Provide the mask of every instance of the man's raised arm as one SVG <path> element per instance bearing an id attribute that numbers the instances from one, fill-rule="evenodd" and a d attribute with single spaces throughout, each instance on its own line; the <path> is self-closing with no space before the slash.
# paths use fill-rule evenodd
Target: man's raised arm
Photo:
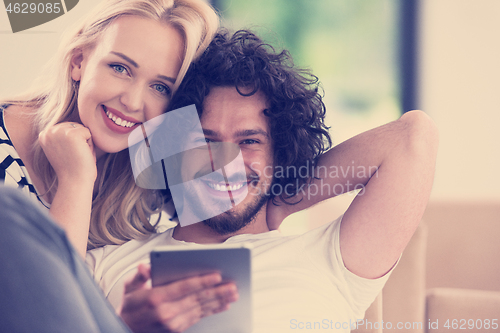
<path id="1" fill-rule="evenodd" d="M 340 238 L 341 252 L 345 266 L 355 274 L 368 278 L 378 278 L 391 269 L 408 243 L 422 216 L 429 198 L 433 180 L 438 142 L 437 128 L 429 117 L 422 111 L 412 111 L 404 114 L 400 119 L 360 134 L 336 146 L 321 156 L 314 170 L 315 179 L 298 195 L 303 200 L 297 205 L 269 206 L 270 217 L 275 219 L 309 207 L 323 200 L 352 190 L 356 188 L 361 189 L 342 219 Z"/>

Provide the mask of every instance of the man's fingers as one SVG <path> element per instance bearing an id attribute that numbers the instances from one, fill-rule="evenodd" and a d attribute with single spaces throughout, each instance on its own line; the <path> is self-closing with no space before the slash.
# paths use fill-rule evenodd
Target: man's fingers
<path id="1" fill-rule="evenodd" d="M 183 300 L 170 303 L 163 303 L 157 310 L 157 318 L 161 326 L 169 332 L 182 332 L 197 322 L 203 317 L 200 306 L 192 306 L 192 302 Z"/>
<path id="2" fill-rule="evenodd" d="M 212 306 L 202 309 L 202 317 L 206 317 L 215 314 L 225 311 L 229 310 L 230 306 L 230 303 L 226 303 L 222 304 L 218 303 L 219 306 Z"/>
<path id="3" fill-rule="evenodd" d="M 150 278 L 150 267 L 143 264 L 138 265 L 138 270 L 136 274 L 132 279 L 125 283 L 125 294 L 132 292 L 136 290 L 142 289 L 145 287 L 146 283 Z"/>
<path id="4" fill-rule="evenodd" d="M 225 284 L 217 286 L 213 288 L 203 290 L 196 293 L 197 301 L 200 305 L 205 306 L 213 305 L 215 301 L 220 305 L 229 303 L 237 301 L 239 296 L 237 290 L 237 288 L 235 284 L 231 282 Z"/>
<path id="5" fill-rule="evenodd" d="M 238 295 L 235 291 L 234 293 L 230 292 L 226 292 L 218 298 L 213 298 L 206 301 L 200 304 L 201 308 L 201 316 L 204 317 L 217 313 L 228 310 L 230 306 L 230 303 L 234 302 L 238 299 Z M 236 290 L 236 288 L 233 289 Z"/>
<path id="6" fill-rule="evenodd" d="M 129 326 L 135 332 L 181 332 L 197 322 L 205 315 L 196 295 L 192 294 L 176 301 L 166 302 L 161 302 L 158 296 L 158 287 L 153 289 L 140 291 L 130 294 L 126 298 L 126 303 L 121 312 L 121 317 Z M 210 306 L 206 305 L 209 309 L 205 312 L 209 313 L 211 307 L 216 307 L 216 305 Z"/>
<path id="7" fill-rule="evenodd" d="M 234 302 L 238 299 L 238 295 L 236 285 L 233 283 L 227 283 L 227 284 L 205 289 L 192 294 L 176 302 L 179 310 L 182 313 L 190 313 L 190 315 L 195 316 L 204 317 L 214 313 L 220 312 L 228 308 L 230 303 Z"/>
<path id="8" fill-rule="evenodd" d="M 149 290 L 145 290 L 146 283 L 150 278 L 150 268 L 140 265 L 135 276 L 125 284 L 125 289 L 126 301 L 124 304 L 124 310 L 139 308 L 145 306 L 151 308 L 157 308 L 163 303 L 179 301 L 189 297 L 196 301 L 199 296 L 196 293 L 213 287 L 221 282 L 221 276 L 217 273 L 189 278 L 174 282 L 163 286 L 159 286 Z M 194 302 L 188 307 L 193 307 Z M 206 293 L 203 295 L 210 295 Z"/>
<path id="9" fill-rule="evenodd" d="M 174 302 L 169 302 L 161 304 L 157 309 L 157 313 L 158 319 L 165 328 L 172 332 L 181 332 L 194 324 L 204 317 L 227 310 L 230 302 L 236 301 L 238 297 L 237 293 L 237 289 L 233 282 L 219 286 L 202 290 Z"/>
<path id="10" fill-rule="evenodd" d="M 155 332 L 181 332 L 197 322 L 202 318 L 228 309 L 230 303 L 236 301 L 238 297 L 236 285 L 232 282 L 220 284 L 221 277 L 218 273 L 186 279 L 163 286 L 148 289 L 142 288 L 151 275 L 148 267 L 139 267 L 137 274 L 127 284 L 123 307 L 121 311 L 121 316 L 134 331 Z M 145 331 L 144 323 L 148 323 Z"/>
<path id="11" fill-rule="evenodd" d="M 193 277 L 177 281 L 164 286 L 158 287 L 164 289 L 164 293 L 165 297 L 164 301 L 173 301 L 181 299 L 191 294 L 207 288 L 210 288 L 218 284 L 222 281 L 222 276 L 218 273 L 214 273 L 205 275 Z"/>

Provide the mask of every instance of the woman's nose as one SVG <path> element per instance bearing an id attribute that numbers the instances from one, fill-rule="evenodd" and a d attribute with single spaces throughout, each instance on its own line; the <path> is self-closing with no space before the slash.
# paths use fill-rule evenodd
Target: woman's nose
<path id="1" fill-rule="evenodd" d="M 135 84 L 128 87 L 122 94 L 120 99 L 122 104 L 126 107 L 128 112 L 134 112 L 141 111 L 144 106 L 144 88 L 138 85 L 139 84 Z"/>

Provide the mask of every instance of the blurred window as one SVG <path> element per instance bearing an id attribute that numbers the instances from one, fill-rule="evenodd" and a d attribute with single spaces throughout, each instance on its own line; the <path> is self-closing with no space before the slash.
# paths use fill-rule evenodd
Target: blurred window
<path id="1" fill-rule="evenodd" d="M 398 27 L 399 1 L 394 0 L 212 0 L 213 4 L 220 12 L 223 19 L 223 25 L 233 30 L 247 28 L 254 30 L 269 43 L 278 48 L 289 49 L 297 66 L 309 68 L 318 76 L 323 86 L 328 113 L 327 120 L 335 145 L 361 132 L 398 118 L 401 114 L 398 65 Z"/>

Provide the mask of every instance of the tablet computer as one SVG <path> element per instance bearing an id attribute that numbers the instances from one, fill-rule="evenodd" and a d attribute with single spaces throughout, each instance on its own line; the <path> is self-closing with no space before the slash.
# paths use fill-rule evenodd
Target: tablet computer
<path id="1" fill-rule="evenodd" d="M 168 246 L 159 247 L 151 252 L 151 274 L 153 287 L 170 283 L 183 278 L 206 274 L 220 271 L 223 281 L 233 281 L 237 286 L 239 297 L 237 301 L 230 304 L 229 310 L 203 318 L 184 332 L 189 333 L 252 333 L 251 267 L 251 248 L 247 245 L 216 244 L 218 245 L 205 245 L 198 247 Z"/>

